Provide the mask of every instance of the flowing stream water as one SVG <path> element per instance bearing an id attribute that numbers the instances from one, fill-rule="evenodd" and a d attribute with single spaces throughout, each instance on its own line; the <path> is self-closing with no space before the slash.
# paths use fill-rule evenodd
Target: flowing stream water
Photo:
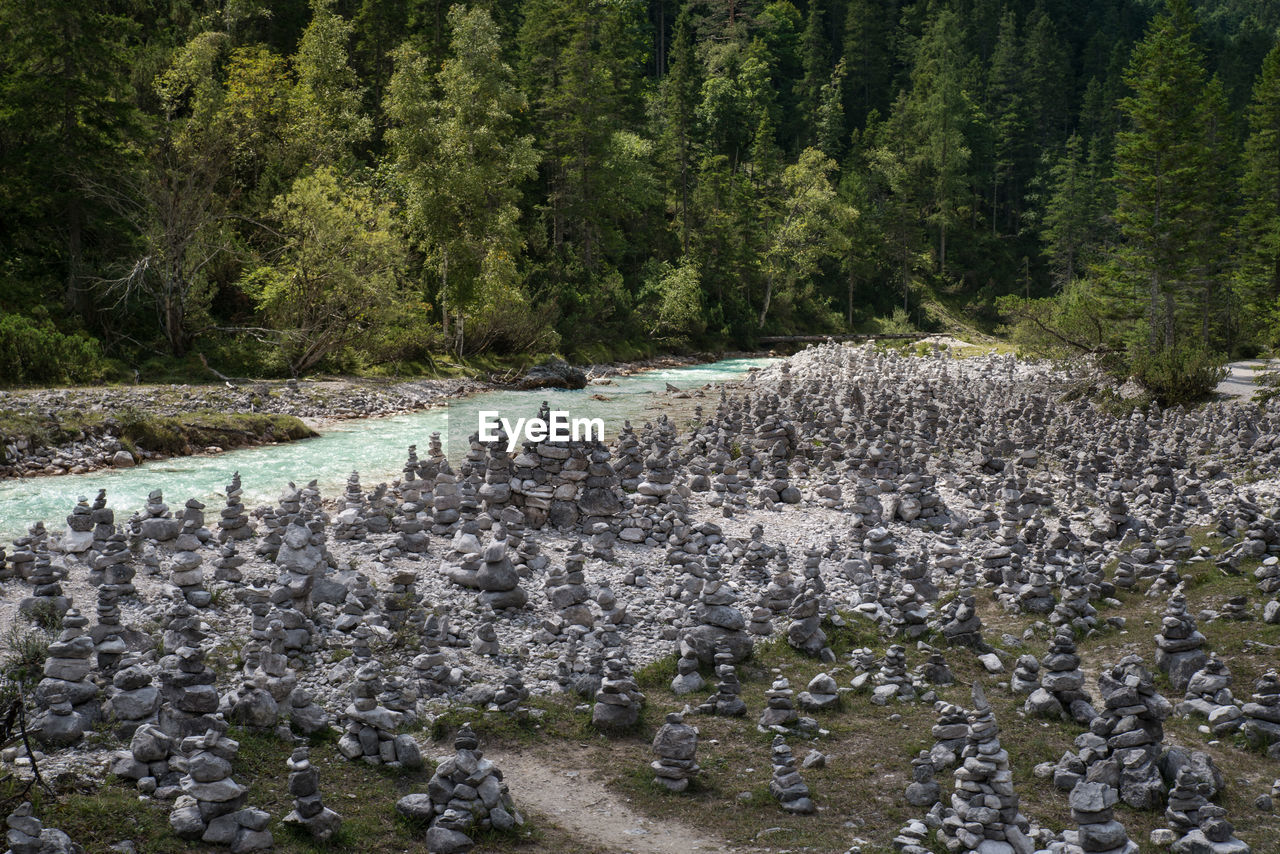
<path id="1" fill-rule="evenodd" d="M 667 383 L 685 390 L 738 378 L 775 360 L 767 358 L 744 358 L 612 377 L 610 384 L 592 384 L 581 390 L 488 391 L 450 402 L 445 406 L 395 416 L 334 422 L 323 429 L 320 438 L 242 449 L 211 456 L 178 457 L 121 470 L 103 470 L 82 474 L 0 481 L 0 543 L 21 535 L 34 521 L 43 520 L 51 531 L 59 531 L 80 495 L 93 499 L 99 489 L 107 489 L 107 500 L 120 524 L 143 506 L 150 491 L 160 489 L 175 513 L 188 498 L 196 497 L 210 507 L 206 514 L 213 525 L 233 471 L 241 472 L 245 505 L 250 508 L 274 500 L 289 481 L 302 485 L 314 479 L 325 496 L 336 497 L 352 470 L 359 470 L 363 488 L 399 477 L 409 444 L 417 444 L 420 457 L 425 456 L 431 433 L 440 432 L 449 460 L 456 465 L 468 449 L 465 438 L 476 431 L 479 410 L 495 410 L 508 419 L 534 416 L 543 400 L 574 418 L 602 418 L 606 441 L 613 442 L 626 419 L 641 423 L 651 410 L 654 394 L 665 390 Z M 708 413 L 715 408 L 717 397 L 709 396 L 702 402 Z"/>

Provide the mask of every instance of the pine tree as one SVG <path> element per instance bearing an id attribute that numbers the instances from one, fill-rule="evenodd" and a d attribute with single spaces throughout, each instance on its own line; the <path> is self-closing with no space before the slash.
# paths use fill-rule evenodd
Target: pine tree
<path id="1" fill-rule="evenodd" d="M 538 159 L 531 137 L 516 134 L 517 118 L 527 105 L 524 96 L 515 86 L 513 72 L 502 60 L 497 28 L 487 11 L 457 5 L 449 13 L 452 55 L 432 78 L 430 61 L 406 45 L 397 52 L 397 69 L 390 82 L 386 111 L 396 124 L 387 132 L 394 154 L 394 168 L 408 203 L 410 223 L 440 280 L 440 304 L 447 334 L 450 314 L 457 322 L 453 331 L 455 349 L 460 353 L 465 345 L 465 313 L 488 294 L 517 295 L 520 278 L 518 259 L 522 248 L 519 203 L 523 182 L 534 175 Z"/>
<path id="2" fill-rule="evenodd" d="M 291 99 L 291 141 L 296 150 L 303 151 L 309 166 L 330 165 L 344 169 L 349 168 L 355 157 L 357 147 L 368 140 L 373 124 L 362 113 L 363 90 L 349 64 L 346 45 L 352 34 L 352 25 L 332 11 L 332 0 L 312 0 L 313 16 L 303 35 L 292 63 L 297 80 Z"/>
<path id="3" fill-rule="evenodd" d="M 1090 167 L 1081 138 L 1073 134 L 1050 171 L 1051 195 L 1045 211 L 1044 233 L 1053 271 L 1055 287 L 1062 288 L 1070 284 L 1086 267 L 1096 247 L 1097 225 L 1102 209 L 1098 203 L 1098 182 Z"/>
<path id="4" fill-rule="evenodd" d="M 1236 276 L 1243 299 L 1250 309 L 1249 315 L 1257 319 L 1273 317 L 1280 299 L 1280 44 L 1267 55 L 1254 87 L 1248 110 L 1249 132 L 1244 148 L 1241 192 L 1243 203 L 1237 246 L 1240 260 Z"/>
<path id="5" fill-rule="evenodd" d="M 701 68 L 694 51 L 694 34 L 690 11 L 686 7 L 679 15 L 675 23 L 668 58 L 668 71 L 660 83 L 658 99 L 659 125 L 657 135 L 675 185 L 676 217 L 680 232 L 681 252 L 687 254 L 689 247 L 690 208 L 695 166 L 695 151 L 697 128 L 697 110 L 701 87 Z"/>
<path id="6" fill-rule="evenodd" d="M 994 146 L 991 191 L 990 195 L 992 232 L 999 234 L 1002 228 L 1009 232 L 1016 229 L 1022 190 L 1029 176 L 1034 154 L 1028 135 L 1030 123 L 1027 111 L 1022 46 L 1018 37 L 1016 15 L 1010 10 L 1001 17 L 997 40 L 993 51 L 988 79 L 986 113 L 989 118 Z M 1001 218 L 1002 206 L 1006 216 Z"/>
<path id="7" fill-rule="evenodd" d="M 845 115 L 849 129 L 865 129 L 868 116 L 874 111 L 885 115 L 896 94 L 890 86 L 895 76 L 896 45 L 894 35 L 898 12 L 897 0 L 849 0 L 844 27 L 843 56 L 846 68 L 845 85 Z"/>
<path id="8" fill-rule="evenodd" d="M 1116 135 L 1115 174 L 1117 201 L 1115 216 L 1123 243 L 1119 260 L 1133 286 L 1146 288 L 1145 306 L 1140 303 L 1147 327 L 1147 345 L 1151 350 L 1174 348 L 1178 342 L 1177 305 L 1184 300 L 1195 259 L 1196 237 L 1204 211 L 1199 183 L 1204 180 L 1205 150 L 1201 108 L 1204 75 L 1202 55 L 1192 40 L 1192 19 L 1185 0 L 1172 0 L 1169 10 L 1156 17 L 1134 52 L 1125 78 L 1134 93 L 1120 102 L 1126 129 Z"/>

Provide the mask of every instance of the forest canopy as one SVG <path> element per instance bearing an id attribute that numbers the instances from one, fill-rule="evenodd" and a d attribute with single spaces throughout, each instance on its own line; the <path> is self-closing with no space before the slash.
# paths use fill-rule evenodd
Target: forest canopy
<path id="1" fill-rule="evenodd" d="M 750 347 L 759 336 L 931 325 L 943 314 L 990 330 L 1003 323 L 1021 347 L 1052 355 L 1091 352 L 1149 378 L 1210 376 L 1222 360 L 1280 344 L 1280 5 L 1219 0 L 495 0 L 457 5 L 446 0 L 5 1 L 0 18 L 0 383 L 91 381 L 135 365 L 154 369 L 200 356 L 229 374 L 256 376 L 326 370 L 411 370 L 435 359 L 557 352 L 586 359 L 691 347 Z"/>

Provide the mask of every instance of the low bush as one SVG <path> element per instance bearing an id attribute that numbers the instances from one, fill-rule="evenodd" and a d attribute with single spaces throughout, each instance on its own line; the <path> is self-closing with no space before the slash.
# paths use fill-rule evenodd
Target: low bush
<path id="1" fill-rule="evenodd" d="M 63 334 L 47 320 L 36 320 L 13 314 L 0 313 L 0 385 L 52 384 L 61 383 L 89 383 L 101 380 L 109 373 L 109 365 L 104 360 L 99 343 L 81 334 Z"/>
<path id="2" fill-rule="evenodd" d="M 1209 395 L 1228 373 L 1223 354 L 1212 352 L 1195 345 L 1185 344 L 1165 349 L 1146 349 L 1135 351 L 1129 360 L 1129 372 L 1163 405 L 1168 406 L 1192 403 Z"/>

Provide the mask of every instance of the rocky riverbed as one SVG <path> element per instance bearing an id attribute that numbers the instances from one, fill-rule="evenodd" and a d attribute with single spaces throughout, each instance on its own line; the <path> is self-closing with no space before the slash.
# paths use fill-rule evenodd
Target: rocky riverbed
<path id="1" fill-rule="evenodd" d="M 396 415 L 437 406 L 468 395 L 499 388 L 581 387 L 587 383 L 656 368 L 693 364 L 721 357 L 704 354 L 696 356 L 669 356 L 634 362 L 599 364 L 576 368 L 554 360 L 521 372 L 478 378 L 389 381 L 351 379 L 277 380 L 199 385 L 146 385 L 81 388 L 0 390 L 0 478 L 49 476 L 131 465 L 179 455 L 215 454 L 227 449 L 305 438 L 335 421 Z M 171 435 L 155 438 L 156 426 Z"/>
<path id="2" fill-rule="evenodd" d="M 1072 378 L 1050 365 L 991 355 L 960 360 L 829 345 L 806 350 L 714 397 L 686 401 L 680 415 L 625 430 L 614 443 L 529 443 L 514 453 L 475 441 L 462 464 L 451 467 L 430 436 L 409 452 L 398 481 L 373 485 L 354 474 L 340 495 L 285 483 L 273 505 L 245 507 L 230 472 L 223 507 L 157 494 L 129 520 L 87 499 L 62 523 L 37 526 L 0 560 L 2 625 L 62 624 L 31 685 L 32 724 L 45 773 L 95 781 L 121 777 L 180 836 L 257 851 L 280 819 L 249 804 L 226 733 L 257 732 L 289 746 L 298 734 L 331 732 L 345 760 L 414 772 L 429 736 L 462 720 L 527 727 L 547 750 L 598 730 L 616 763 L 652 769 L 622 775 L 631 797 L 738 845 L 761 851 L 779 826 L 821 851 L 1124 852 L 1159 842 L 1178 854 L 1262 852 L 1275 836 L 1271 780 L 1280 774 L 1280 681 L 1270 669 L 1280 642 L 1280 409 L 1223 404 L 1116 417 L 1058 397 Z M 431 850 L 468 850 L 476 832 L 518 833 L 519 788 L 498 789 L 465 727 L 423 793 L 397 807 L 422 825 L 359 843 L 368 851 L 398 850 L 423 830 Z M 32 761 L 16 746 L 0 754 L 20 774 Z M 390 787 L 365 808 L 391 810 Z M 865 777 L 856 756 L 885 769 Z"/>

